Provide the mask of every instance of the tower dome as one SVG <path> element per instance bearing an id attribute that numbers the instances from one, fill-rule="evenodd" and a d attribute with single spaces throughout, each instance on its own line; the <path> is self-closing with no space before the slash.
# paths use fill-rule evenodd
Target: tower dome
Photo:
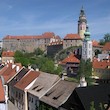
<path id="1" fill-rule="evenodd" d="M 89 32 L 89 28 L 87 24 L 86 29 L 86 30 L 84 34 L 85 35 L 85 39 L 83 40 L 90 41 L 90 37 L 91 33 Z"/>

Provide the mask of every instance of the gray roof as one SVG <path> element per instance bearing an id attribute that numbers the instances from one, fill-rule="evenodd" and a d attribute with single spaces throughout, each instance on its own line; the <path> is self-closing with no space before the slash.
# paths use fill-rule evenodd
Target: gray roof
<path id="1" fill-rule="evenodd" d="M 47 104 L 53 106 L 51 107 L 58 108 L 60 106 L 67 100 L 74 90 L 78 85 L 77 83 L 67 81 L 63 80 L 59 81 L 55 86 L 52 87 L 54 88 L 52 88 L 39 100 Z"/>
<path id="2" fill-rule="evenodd" d="M 41 98 L 54 84 L 60 79 L 58 75 L 49 74 L 49 73 L 40 72 L 40 74 L 37 78 L 35 82 L 32 87 L 28 90 L 28 92 L 38 97 L 39 98 Z"/>

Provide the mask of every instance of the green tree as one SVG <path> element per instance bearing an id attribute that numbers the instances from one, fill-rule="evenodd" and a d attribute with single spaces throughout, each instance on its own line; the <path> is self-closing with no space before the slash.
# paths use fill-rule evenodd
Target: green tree
<path id="1" fill-rule="evenodd" d="M 104 38 L 105 42 L 110 42 L 110 33 L 106 33 L 108 34 L 105 34 Z"/>
<path id="2" fill-rule="evenodd" d="M 41 55 L 44 53 L 40 48 L 36 48 L 38 49 L 35 49 L 34 53 L 36 56 Z"/>
<path id="3" fill-rule="evenodd" d="M 91 77 L 92 71 L 92 64 L 90 60 L 91 59 L 86 60 L 86 61 L 83 59 L 81 59 L 79 66 L 79 72 L 78 70 L 79 78 L 81 76 L 85 76 L 87 79 L 90 75 Z"/>
<path id="4" fill-rule="evenodd" d="M 80 61 L 78 74 L 80 76 L 78 77 L 83 76 L 84 76 L 85 70 L 85 61 L 86 60 L 82 59 Z"/>
<path id="5" fill-rule="evenodd" d="M 96 110 L 95 107 L 94 102 L 93 100 L 90 104 L 90 110 Z"/>
<path id="6" fill-rule="evenodd" d="M 110 33 L 108 33 L 104 35 L 103 39 L 101 39 L 99 43 L 101 44 L 99 45 L 103 45 L 107 42 L 110 42 Z"/>
<path id="7" fill-rule="evenodd" d="M 88 77 L 92 75 L 92 63 L 90 59 L 88 59 L 85 63 L 85 76 Z"/>
<path id="8" fill-rule="evenodd" d="M 14 57 L 23 57 L 23 53 L 22 52 L 17 50 L 14 55 Z"/>

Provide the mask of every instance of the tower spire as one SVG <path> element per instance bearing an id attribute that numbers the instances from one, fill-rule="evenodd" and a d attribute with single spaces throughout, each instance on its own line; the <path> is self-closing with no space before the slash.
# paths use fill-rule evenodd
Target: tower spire
<path id="1" fill-rule="evenodd" d="M 82 5 L 80 12 L 78 23 L 78 33 L 83 40 L 85 38 L 84 34 L 86 30 L 87 21 L 86 18 L 83 6 Z"/>
<path id="2" fill-rule="evenodd" d="M 85 35 L 85 39 L 83 40 L 90 41 L 90 37 L 89 26 L 87 24 L 86 29 L 86 30 L 84 34 Z"/>

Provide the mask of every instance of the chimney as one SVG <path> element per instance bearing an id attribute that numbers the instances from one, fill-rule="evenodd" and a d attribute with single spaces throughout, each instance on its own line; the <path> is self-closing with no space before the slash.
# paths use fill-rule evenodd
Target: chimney
<path id="1" fill-rule="evenodd" d="M 61 78 L 63 81 L 66 77 L 67 79 L 67 73 L 65 72 L 61 74 Z"/>
<path id="2" fill-rule="evenodd" d="M 39 68 L 36 68 L 36 71 L 39 71 Z"/>
<path id="3" fill-rule="evenodd" d="M 11 60 L 8 62 L 13 63 L 13 61 Z"/>
<path id="4" fill-rule="evenodd" d="M 87 83 L 84 76 L 80 78 L 80 87 L 86 87 L 87 85 Z"/>
<path id="5" fill-rule="evenodd" d="M 19 66 L 16 66 L 16 72 L 18 72 L 20 68 Z"/>
<path id="6" fill-rule="evenodd" d="M 29 64 L 28 69 L 32 70 L 31 69 L 31 66 Z"/>
<path id="7" fill-rule="evenodd" d="M 7 60 L 7 63 L 9 63 L 9 60 Z"/>
<path id="8" fill-rule="evenodd" d="M 12 69 L 15 69 L 13 68 L 17 65 L 12 64 Z"/>

